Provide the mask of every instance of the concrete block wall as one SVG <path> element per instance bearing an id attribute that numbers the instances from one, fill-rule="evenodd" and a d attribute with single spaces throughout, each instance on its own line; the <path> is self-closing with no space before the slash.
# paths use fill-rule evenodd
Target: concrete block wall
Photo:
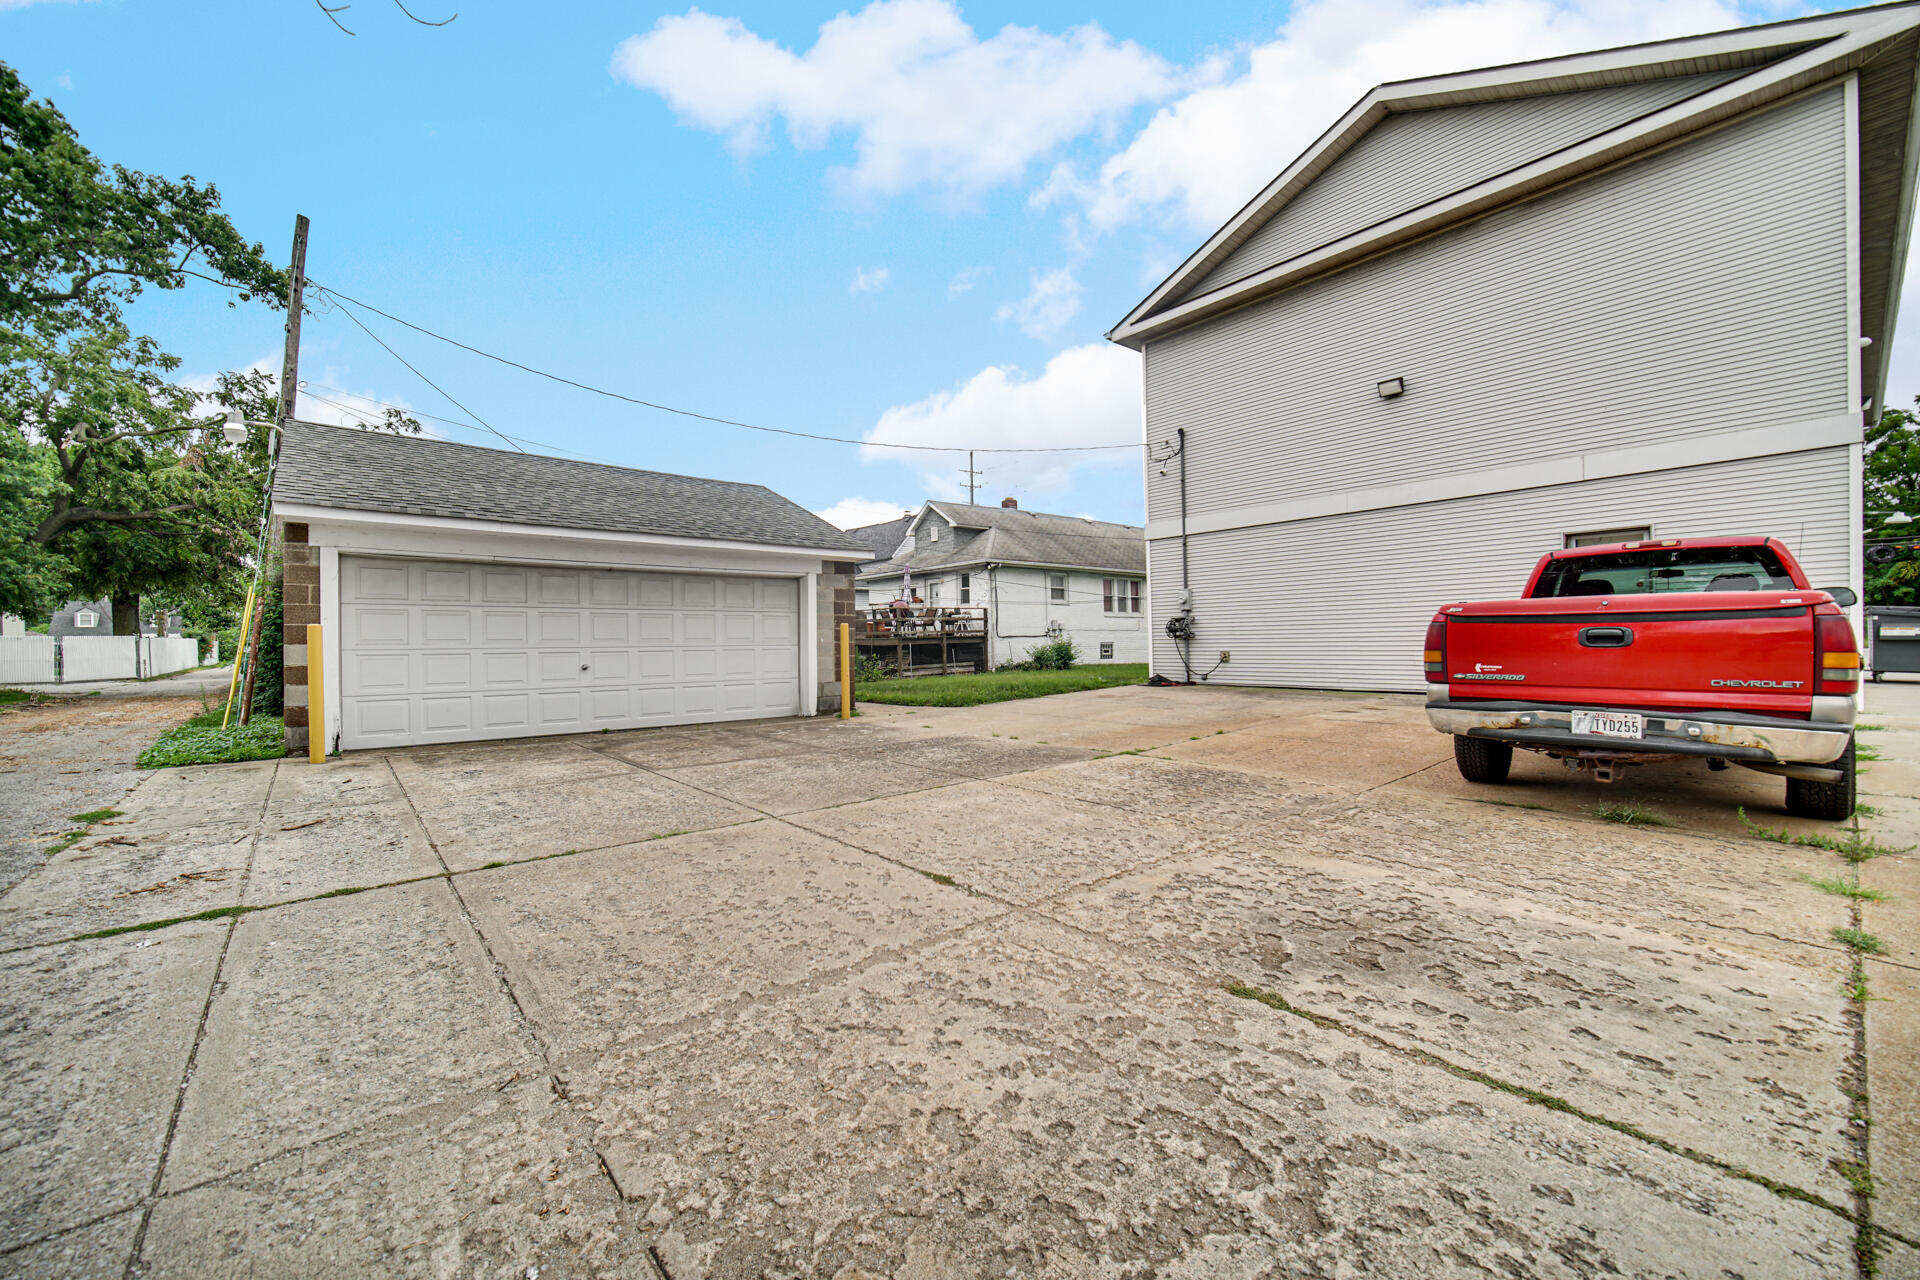
<path id="1" fill-rule="evenodd" d="M 853 624 L 855 616 L 855 575 L 858 565 L 851 561 L 825 561 L 818 579 L 817 617 L 821 634 L 818 667 L 818 695 L 817 714 L 838 716 L 841 692 L 839 676 L 838 628 L 841 623 Z"/>
<path id="2" fill-rule="evenodd" d="M 320 623 L 320 573 L 318 549 L 308 544 L 309 531 L 307 523 L 281 522 L 281 541 L 283 566 L 284 656 L 284 704 L 285 740 L 289 752 L 304 753 L 309 741 L 309 710 L 307 625 Z"/>

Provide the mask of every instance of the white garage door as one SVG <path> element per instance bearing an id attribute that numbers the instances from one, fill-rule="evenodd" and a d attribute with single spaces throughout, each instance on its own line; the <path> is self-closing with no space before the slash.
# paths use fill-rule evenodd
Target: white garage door
<path id="1" fill-rule="evenodd" d="M 342 748 L 352 749 L 799 714 L 798 584 L 796 580 L 521 567 L 450 562 L 341 557 Z"/>

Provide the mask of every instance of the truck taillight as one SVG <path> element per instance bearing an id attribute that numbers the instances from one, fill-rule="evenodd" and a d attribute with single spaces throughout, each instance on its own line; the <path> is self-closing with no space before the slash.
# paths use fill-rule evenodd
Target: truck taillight
<path id="1" fill-rule="evenodd" d="M 1861 664 L 1856 641 L 1850 622 L 1843 614 L 1815 614 L 1816 650 L 1816 692 L 1823 694 L 1852 695 L 1857 691 Z"/>
<path id="2" fill-rule="evenodd" d="M 1446 621 L 1444 616 L 1437 616 L 1430 621 L 1426 632 L 1424 662 L 1427 681 L 1444 683 L 1446 679 L 1445 670 L 1445 655 Z"/>

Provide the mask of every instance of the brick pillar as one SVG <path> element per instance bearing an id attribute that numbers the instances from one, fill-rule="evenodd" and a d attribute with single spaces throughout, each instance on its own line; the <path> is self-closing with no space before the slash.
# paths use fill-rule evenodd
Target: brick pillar
<path id="1" fill-rule="evenodd" d="M 854 577 L 858 566 L 855 562 L 827 561 L 822 564 L 818 585 L 817 611 L 822 627 L 820 643 L 818 713 L 838 715 L 840 702 L 838 628 L 841 623 L 854 623 L 855 607 Z"/>
<path id="2" fill-rule="evenodd" d="M 303 754 L 308 747 L 310 729 L 306 625 L 320 622 L 319 549 L 308 544 L 309 530 L 305 522 L 282 522 L 282 538 L 284 637 L 284 712 L 286 749 L 292 754 Z"/>

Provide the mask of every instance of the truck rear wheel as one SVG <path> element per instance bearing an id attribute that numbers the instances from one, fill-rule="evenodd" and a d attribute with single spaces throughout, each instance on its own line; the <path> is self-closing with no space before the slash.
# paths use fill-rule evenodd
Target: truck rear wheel
<path id="1" fill-rule="evenodd" d="M 1501 783 L 1508 777 L 1514 749 L 1510 743 L 1455 734 L 1453 738 L 1454 752 L 1458 770 L 1466 781 L 1478 783 Z"/>
<path id="2" fill-rule="evenodd" d="M 1786 785 L 1786 805 L 1788 812 L 1801 817 L 1841 822 L 1852 816 L 1856 801 L 1856 758 L 1854 741 L 1850 738 L 1844 754 L 1831 763 L 1844 774 L 1838 782 L 1821 782 L 1789 778 Z"/>

